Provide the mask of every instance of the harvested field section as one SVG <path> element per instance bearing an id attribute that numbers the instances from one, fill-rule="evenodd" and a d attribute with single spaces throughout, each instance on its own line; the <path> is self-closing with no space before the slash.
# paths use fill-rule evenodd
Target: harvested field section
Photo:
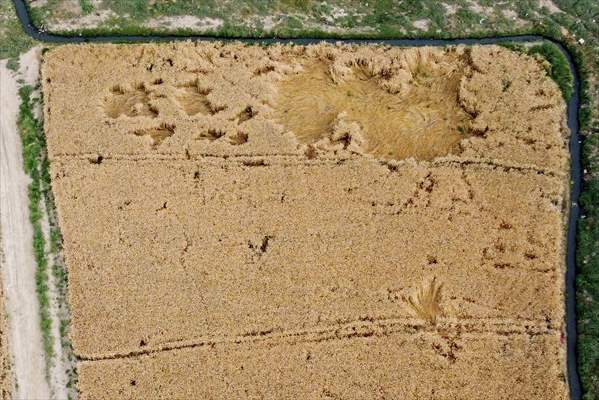
<path id="1" fill-rule="evenodd" d="M 266 166 L 241 160 L 163 161 L 104 160 L 101 164 L 90 164 L 87 160 L 53 162 L 53 175 L 70 274 L 71 304 L 73 308 L 73 340 L 77 353 L 87 358 L 156 348 L 166 344 L 215 336 L 221 338 L 268 332 L 320 329 L 358 320 L 421 319 L 404 300 L 435 277 L 443 286 L 442 307 L 445 313 L 437 320 L 474 319 L 485 325 L 499 319 L 514 326 L 527 325 L 560 329 L 562 321 L 560 278 L 562 274 L 562 179 L 527 172 L 482 166 L 423 166 L 408 163 L 392 171 L 379 163 L 359 158 L 339 164 L 332 162 L 303 163 L 300 159 L 270 158 Z"/>
<path id="2" fill-rule="evenodd" d="M 81 399 L 149 398 L 156 399 L 337 399 L 495 399 L 508 397 L 515 400 L 546 399 L 567 399 L 563 374 L 554 361 L 561 356 L 556 353 L 559 338 L 555 336 L 441 334 L 437 333 L 387 334 L 383 332 L 367 333 L 362 336 L 301 343 L 215 345 L 160 353 L 139 357 L 82 363 L 80 367 Z"/>
<path id="3" fill-rule="evenodd" d="M 106 155 L 129 154 L 149 156 L 166 155 L 197 158 L 206 155 L 278 155 L 285 154 L 333 157 L 347 156 L 353 152 L 370 154 L 378 158 L 401 159 L 412 157 L 423 160 L 450 155 L 514 165 L 529 165 L 554 171 L 563 171 L 567 168 L 566 133 L 564 122 L 565 106 L 558 88 L 534 58 L 494 46 L 404 49 L 392 47 L 334 45 L 292 46 L 275 45 L 263 47 L 214 43 L 180 43 L 171 45 L 99 46 L 65 46 L 49 51 L 43 67 L 46 104 L 46 131 L 50 156 L 100 153 Z M 154 129 L 161 124 L 176 126 L 172 135 L 157 144 L 131 134 L 141 129 Z M 72 98 L 81 99 L 73 105 Z"/>

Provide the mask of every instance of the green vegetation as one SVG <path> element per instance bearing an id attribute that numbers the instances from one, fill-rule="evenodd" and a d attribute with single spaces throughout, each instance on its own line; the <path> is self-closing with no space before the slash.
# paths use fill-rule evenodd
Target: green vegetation
<path id="1" fill-rule="evenodd" d="M 91 0 L 79 0 L 79 3 L 83 14 L 86 15 L 91 13 L 94 9 L 93 5 L 91 2 Z"/>
<path id="2" fill-rule="evenodd" d="M 32 178 L 28 189 L 30 218 L 33 228 L 33 241 L 34 253 L 37 266 L 35 278 L 37 296 L 40 307 L 40 318 L 43 346 L 46 358 L 47 373 L 54 354 L 53 345 L 53 336 L 51 330 L 52 321 L 49 309 L 49 273 L 48 269 L 49 257 L 53 257 L 51 271 L 55 283 L 59 308 L 59 327 L 61 343 L 64 351 L 69 358 L 74 362 L 74 355 L 68 335 L 70 323 L 67 300 L 68 283 L 67 272 L 59 253 L 62 248 L 62 237 L 56 221 L 56 216 L 47 156 L 45 138 L 42 127 L 33 114 L 33 109 L 38 99 L 32 96 L 34 89 L 30 86 L 23 86 L 18 90 L 21 101 L 17 123 L 23 147 L 24 170 Z M 46 247 L 46 241 L 41 224 L 42 214 L 46 211 L 50 227 L 49 242 L 49 252 Z M 77 372 L 74 367 L 67 372 L 68 380 L 67 384 L 69 388 L 74 388 L 77 381 Z"/>
<path id="3" fill-rule="evenodd" d="M 37 296 L 40 307 L 40 317 L 43 345 L 48 366 L 53 356 L 53 339 L 51 331 L 51 319 L 49 309 L 48 286 L 48 259 L 46 253 L 46 243 L 42 229 L 41 222 L 43 205 L 41 196 L 50 190 L 50 182 L 46 167 L 44 171 L 45 147 L 45 138 L 41 127 L 33 113 L 34 100 L 32 96 L 33 88 L 29 86 L 23 86 L 18 90 L 21 101 L 17 123 L 22 141 L 24 165 L 25 172 L 29 174 L 31 181 L 28 189 L 30 218 L 33 228 L 33 245 L 35 258 L 37 266 L 35 278 Z"/>
<path id="4" fill-rule="evenodd" d="M 16 58 L 12 58 L 7 60 L 7 65 L 6 63 L 7 68 L 13 71 L 17 71 L 19 68 L 19 62 Z"/>
<path id="5" fill-rule="evenodd" d="M 533 55 L 538 54 L 548 61 L 547 71 L 549 76 L 558 84 L 566 101 L 572 96 L 573 88 L 573 78 L 567 60 L 561 51 L 553 43 L 545 43 L 531 47 L 528 51 L 528 54 Z"/>
<path id="6" fill-rule="evenodd" d="M 109 33 L 136 34 L 167 33 L 185 36 L 194 32 L 210 33 L 217 36 L 286 37 L 336 37 L 341 36 L 382 38 L 399 37 L 445 37 L 487 35 L 499 32 L 521 33 L 544 29 L 548 25 L 559 34 L 559 27 L 544 16 L 544 8 L 539 7 L 537 1 L 506 0 L 500 3 L 484 0 L 472 3 L 461 0 L 448 0 L 442 3 L 432 0 L 413 1 L 375 0 L 369 3 L 350 0 L 335 0 L 324 2 L 309 0 L 251 0 L 247 1 L 233 0 L 184 0 L 104 0 L 95 11 L 110 10 L 111 14 L 96 27 L 75 26 L 70 29 L 61 28 L 60 33 L 105 34 Z M 30 14 L 35 24 L 47 26 L 53 21 L 76 21 L 79 16 L 86 13 L 89 7 L 82 4 L 88 0 L 80 0 L 80 10 L 58 6 L 56 0 L 30 8 Z M 200 24 L 194 28 L 176 27 L 152 28 L 145 24 L 151 19 L 168 16 L 194 16 L 220 21 L 221 24 L 208 29 Z"/>
<path id="7" fill-rule="evenodd" d="M 599 232 L 599 180 L 593 179 L 587 182 L 587 186 L 581 198 L 581 205 L 586 215 L 580 223 L 578 234 L 578 255 L 579 269 L 577 278 L 578 296 L 579 339 L 578 352 L 580 360 L 579 368 L 586 391 L 585 399 L 597 399 L 599 395 L 599 346 L 596 341 L 599 336 L 599 308 L 596 303 L 599 289 L 599 248 L 598 244 Z"/>
<path id="8" fill-rule="evenodd" d="M 24 33 L 16 16 L 13 4 L 10 0 L 0 0 L 0 59 L 15 59 L 22 53 L 34 45 L 34 41 Z M 13 67 L 16 65 L 13 60 Z"/>
<path id="9" fill-rule="evenodd" d="M 590 72 L 587 64 L 580 64 L 580 58 L 585 56 L 576 52 L 576 61 L 582 67 L 578 70 L 582 74 L 581 106 L 579 117 L 581 128 L 587 130 L 583 144 L 583 190 L 580 200 L 581 209 L 584 217 L 579 221 L 577 255 L 577 299 L 579 372 L 581 376 L 584 392 L 584 400 L 599 400 L 599 239 L 599 122 L 597 118 L 598 107 L 599 89 L 595 86 L 591 92 L 588 75 Z M 599 62 L 591 67 L 599 68 Z"/>
<path id="10" fill-rule="evenodd" d="M 553 43 L 547 42 L 529 47 L 519 43 L 509 42 L 499 44 L 502 46 L 518 52 L 535 56 L 540 57 L 547 62 L 544 66 L 548 74 L 558 85 L 566 102 L 569 100 L 573 92 L 573 77 L 570 70 L 567 59 L 557 46 Z"/>
<path id="11" fill-rule="evenodd" d="M 68 389 L 75 389 L 78 379 L 78 374 L 76 369 L 75 358 L 69 337 L 70 321 L 70 315 L 67 298 L 68 286 L 68 275 L 62 258 L 59 253 L 62 249 L 62 236 L 58 227 L 57 223 L 54 199 L 51 189 L 46 192 L 46 208 L 50 225 L 50 251 L 54 256 L 52 267 L 52 275 L 54 279 L 57 297 L 57 302 L 60 308 L 58 312 L 60 341 L 63 352 L 71 362 L 71 367 L 67 372 L 67 381 L 66 385 Z M 47 165 L 47 158 L 43 160 Z M 70 393 L 67 400 L 71 399 Z M 46 166 L 45 171 L 49 170 Z"/>

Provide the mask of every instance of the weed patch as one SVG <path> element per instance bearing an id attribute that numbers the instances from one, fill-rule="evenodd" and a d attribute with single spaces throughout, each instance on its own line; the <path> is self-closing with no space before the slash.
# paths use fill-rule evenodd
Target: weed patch
<path id="1" fill-rule="evenodd" d="M 42 197 L 49 189 L 47 177 L 47 163 L 43 162 L 45 155 L 45 141 L 41 126 L 33 114 L 33 107 L 34 101 L 32 97 L 33 88 L 29 86 L 23 86 L 18 90 L 21 101 L 17 123 L 21 138 L 23 148 L 24 170 L 30 177 L 31 181 L 28 188 L 30 220 L 33 227 L 33 249 L 37 267 L 35 276 L 36 284 L 36 291 L 40 309 L 40 320 L 43 344 L 48 366 L 54 354 L 51 327 L 52 323 L 49 310 L 48 283 L 48 259 L 46 253 L 46 243 L 41 225 L 42 213 Z"/>

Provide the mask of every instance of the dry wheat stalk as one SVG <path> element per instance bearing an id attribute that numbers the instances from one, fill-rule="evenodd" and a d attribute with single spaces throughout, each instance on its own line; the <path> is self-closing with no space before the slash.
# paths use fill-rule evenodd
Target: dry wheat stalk
<path id="1" fill-rule="evenodd" d="M 414 295 L 404 299 L 417 316 L 425 320 L 434 325 L 438 316 L 442 316 L 444 314 L 440 304 L 442 297 L 442 286 L 444 285 L 436 283 L 436 278 L 433 278 L 429 283 L 422 286 Z"/>

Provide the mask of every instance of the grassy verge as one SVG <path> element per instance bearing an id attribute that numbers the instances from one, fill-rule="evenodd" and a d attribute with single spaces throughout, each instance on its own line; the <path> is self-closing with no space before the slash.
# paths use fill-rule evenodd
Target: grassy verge
<path id="1" fill-rule="evenodd" d="M 576 286 L 577 294 L 578 354 L 578 368 L 582 384 L 584 400 L 599 400 L 599 113 L 599 87 L 592 84 L 592 80 L 597 78 L 599 66 L 599 51 L 593 52 L 567 42 L 566 44 L 578 68 L 580 86 L 580 106 L 578 115 L 580 124 L 580 132 L 583 138 L 582 155 L 583 178 L 580 202 L 582 216 L 578 223 L 576 258 L 577 266 Z"/>
<path id="2" fill-rule="evenodd" d="M 91 0 L 79 0 L 80 8 L 81 6 L 82 14 L 85 15 L 90 14 L 94 9 L 93 5 L 91 2 Z"/>
<path id="3" fill-rule="evenodd" d="M 29 86 L 23 86 L 18 90 L 21 101 L 17 123 L 21 138 L 23 148 L 24 170 L 32 178 L 28 188 L 30 220 L 33 227 L 33 242 L 34 254 L 37 266 L 35 277 L 36 283 L 36 291 L 40 309 L 39 308 L 43 347 L 45 352 L 47 367 L 54 354 L 51 327 L 52 323 L 49 310 L 48 283 L 48 260 L 46 252 L 46 241 L 41 227 L 42 211 L 42 197 L 49 189 L 49 176 L 46 168 L 42 168 L 45 158 L 45 139 L 40 125 L 33 113 L 34 100 L 32 96 L 33 88 Z"/>
<path id="4" fill-rule="evenodd" d="M 56 293 L 58 309 L 56 318 L 58 319 L 60 341 L 64 357 L 68 360 L 67 380 L 66 385 L 68 392 L 68 400 L 70 400 L 75 396 L 78 377 L 76 366 L 76 360 L 69 336 L 70 328 L 70 309 L 68 303 L 68 276 L 62 255 L 63 243 L 63 239 L 58 224 L 55 201 L 50 185 L 49 164 L 47 157 L 44 157 L 42 161 L 42 175 L 46 176 L 49 190 L 44 192 L 45 198 L 46 210 L 50 227 L 49 238 L 49 251 L 53 258 L 51 274 L 52 272 L 54 286 Z M 44 147 L 44 156 L 47 154 Z"/>
<path id="5" fill-rule="evenodd" d="M 589 132 L 585 136 L 582 159 L 583 169 L 583 191 L 581 195 L 580 202 L 583 215 L 579 221 L 577 241 L 577 302 L 579 370 L 583 384 L 585 400 L 599 400 L 599 121 L 592 119 L 593 108 L 586 106 L 579 113 L 580 123 Z M 580 83 L 588 89 L 588 79 L 583 79 Z M 581 99 L 581 104 L 587 105 L 591 102 L 587 99 Z M 589 96 L 589 89 L 583 90 L 583 96 Z M 586 69 L 581 69 L 581 74 L 587 74 Z"/>
<path id="6" fill-rule="evenodd" d="M 561 51 L 553 43 L 545 43 L 538 45 L 536 45 L 527 50 L 529 55 L 539 55 L 548 61 L 547 70 L 548 75 L 557 83 L 562 93 L 565 100 L 568 101 L 572 95 L 573 91 L 573 78 L 567 60 Z"/>
<path id="7" fill-rule="evenodd" d="M 23 147 L 24 168 L 31 178 L 31 182 L 29 186 L 29 202 L 30 218 L 33 228 L 33 243 L 35 258 L 37 266 L 36 275 L 36 292 L 40 308 L 40 320 L 43 344 L 46 360 L 47 373 L 49 373 L 51 363 L 55 355 L 53 346 L 54 340 L 52 333 L 52 319 L 50 315 L 49 288 L 49 273 L 53 275 L 58 307 L 57 313 L 59 328 L 60 340 L 64 355 L 68 359 L 70 367 L 67 373 L 67 385 L 70 400 L 75 390 L 78 378 L 72 346 L 68 335 L 70 327 L 70 315 L 67 298 L 68 285 L 67 272 L 61 255 L 62 245 L 62 236 L 58 227 L 53 194 L 51 188 L 51 183 L 45 138 L 41 125 L 32 112 L 39 99 L 31 97 L 34 90 L 31 86 L 23 86 L 18 90 L 21 101 L 18 119 L 18 125 Z M 43 212 L 46 212 L 50 229 L 48 247 L 42 230 L 41 221 Z M 51 264 L 48 257 L 52 257 Z"/>
<path id="8" fill-rule="evenodd" d="M 579 329 L 578 352 L 580 361 L 579 366 L 580 372 L 586 390 L 585 399 L 592 400 L 599 398 L 599 346 L 596 339 L 599 335 L 599 308 L 596 300 L 599 290 L 599 247 L 597 238 L 599 238 L 599 179 L 595 178 L 586 182 L 587 186 L 581 197 L 581 204 L 586 216 L 580 221 L 578 235 L 578 250 L 579 270 L 577 278 L 578 294 L 578 317 Z"/>
<path id="9" fill-rule="evenodd" d="M 0 0 L 0 59 L 10 59 L 14 69 L 17 57 L 22 53 L 34 45 L 36 42 L 23 32 L 20 23 L 17 18 L 12 1 L 8 0 Z"/>

